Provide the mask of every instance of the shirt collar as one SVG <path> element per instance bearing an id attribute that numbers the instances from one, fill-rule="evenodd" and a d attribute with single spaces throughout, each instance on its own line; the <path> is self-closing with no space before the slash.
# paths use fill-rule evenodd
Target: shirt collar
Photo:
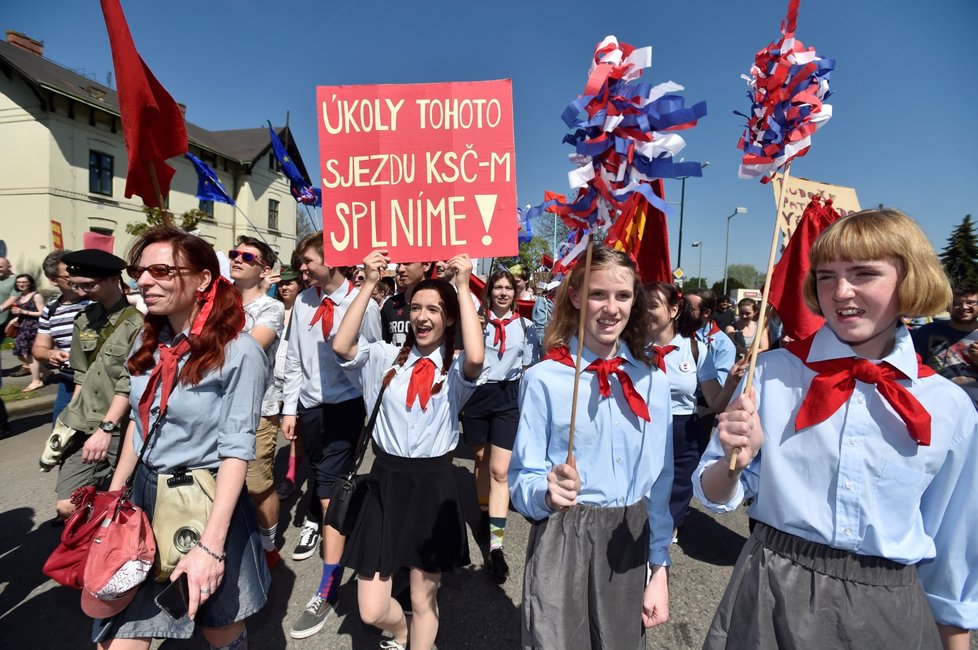
<path id="1" fill-rule="evenodd" d="M 885 361 L 908 377 L 914 380 L 918 379 L 918 361 L 911 337 L 906 328 L 902 324 L 896 326 L 895 343 L 892 351 L 885 357 L 878 361 Z M 820 328 L 815 335 L 808 357 L 807 361 L 814 362 L 853 357 L 859 357 L 849 345 L 839 339 L 826 324 Z"/>
<path id="2" fill-rule="evenodd" d="M 444 345 L 440 346 L 427 356 L 422 355 L 415 344 L 411 349 L 405 362 L 404 368 L 410 368 L 418 361 L 423 358 L 428 358 L 433 362 L 439 374 L 442 372 L 443 357 Z"/>
<path id="3" fill-rule="evenodd" d="M 326 294 L 325 290 L 319 287 L 315 287 L 319 301 L 325 294 L 334 304 L 339 305 L 353 289 L 352 283 L 348 280 L 344 280 L 342 284 L 336 290 L 329 294 Z"/>
<path id="4" fill-rule="evenodd" d="M 624 341 L 619 340 L 619 349 L 617 354 L 614 358 L 620 357 L 627 363 L 635 366 L 639 365 Z M 582 369 L 587 367 L 591 363 L 600 358 L 585 346 L 582 353 Z M 577 336 L 573 336 L 568 339 L 567 346 L 572 360 L 576 360 L 578 341 Z"/>

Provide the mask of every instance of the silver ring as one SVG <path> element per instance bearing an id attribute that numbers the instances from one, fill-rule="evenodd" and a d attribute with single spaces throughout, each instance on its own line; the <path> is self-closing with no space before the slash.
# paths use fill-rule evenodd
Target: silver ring
<path id="1" fill-rule="evenodd" d="M 203 588 L 199 590 L 201 594 L 210 594 L 212 590 Z"/>

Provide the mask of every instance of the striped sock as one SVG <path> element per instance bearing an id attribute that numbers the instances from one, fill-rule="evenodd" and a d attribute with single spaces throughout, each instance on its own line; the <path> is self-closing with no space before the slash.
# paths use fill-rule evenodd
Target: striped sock
<path id="1" fill-rule="evenodd" d="M 323 563 L 323 573 L 318 592 L 319 596 L 327 600 L 333 599 L 338 588 L 342 574 L 343 566 L 340 564 L 333 564 Z"/>
<path id="2" fill-rule="evenodd" d="M 271 551 L 275 549 L 275 540 L 277 532 L 277 523 L 268 529 L 259 527 L 260 539 L 263 550 L 267 551 Z"/>
<path id="3" fill-rule="evenodd" d="M 507 521 L 506 517 L 489 517 L 490 541 L 490 550 L 502 549 L 503 545 L 505 530 Z"/>

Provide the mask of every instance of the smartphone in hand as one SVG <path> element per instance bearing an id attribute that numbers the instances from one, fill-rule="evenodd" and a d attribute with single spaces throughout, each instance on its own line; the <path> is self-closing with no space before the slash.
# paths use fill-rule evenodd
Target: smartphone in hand
<path id="1" fill-rule="evenodd" d="M 189 608 L 189 593 L 188 578 L 186 573 L 182 573 L 175 581 L 169 583 L 163 591 L 155 598 L 155 602 L 160 609 L 176 620 L 182 619 L 187 616 Z"/>

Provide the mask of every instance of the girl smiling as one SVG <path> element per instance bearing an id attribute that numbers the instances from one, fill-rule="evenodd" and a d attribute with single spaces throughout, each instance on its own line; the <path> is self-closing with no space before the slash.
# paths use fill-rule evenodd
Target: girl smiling
<path id="1" fill-rule="evenodd" d="M 915 221 L 894 210 L 869 210 L 842 218 L 821 234 L 810 251 L 811 269 L 804 288 L 807 304 L 827 322 L 814 336 L 758 358 L 754 395 L 740 395 L 721 416 L 719 428 L 693 479 L 697 495 L 707 507 L 720 512 L 735 509 L 745 497 L 755 498 L 748 514 L 758 522 L 740 557 L 708 635 L 704 648 L 842 647 L 968 648 L 968 630 L 978 625 L 978 586 L 972 578 L 978 542 L 964 522 L 978 520 L 978 420 L 969 399 L 961 390 L 920 363 L 900 316 L 929 316 L 941 311 L 950 301 L 950 288 L 934 251 Z M 736 470 L 728 473 L 726 457 L 736 452 Z"/>

